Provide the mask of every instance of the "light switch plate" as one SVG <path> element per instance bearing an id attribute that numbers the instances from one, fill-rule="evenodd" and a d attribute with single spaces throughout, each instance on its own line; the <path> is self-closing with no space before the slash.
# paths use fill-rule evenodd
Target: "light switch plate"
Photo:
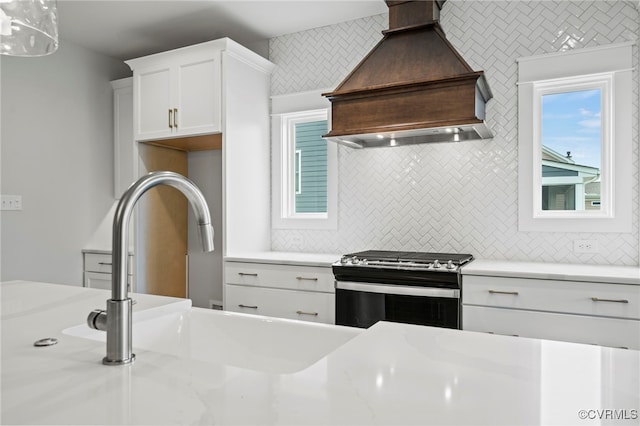
<path id="1" fill-rule="evenodd" d="M 1 210 L 6 211 L 14 210 L 14 211 L 18 210 L 22 210 L 22 197 L 19 195 L 1 195 Z"/>

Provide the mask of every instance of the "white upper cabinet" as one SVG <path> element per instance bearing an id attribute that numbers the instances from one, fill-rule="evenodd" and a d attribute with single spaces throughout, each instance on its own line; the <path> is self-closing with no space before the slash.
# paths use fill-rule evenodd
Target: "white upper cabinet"
<path id="1" fill-rule="evenodd" d="M 270 193 L 270 75 L 275 66 L 265 58 L 228 38 L 215 40 L 126 61 L 133 71 L 133 94 L 134 138 L 136 142 L 158 141 L 158 144 L 187 150 L 222 149 L 223 186 L 222 191 L 223 220 L 222 231 L 222 247 L 215 247 L 225 254 L 269 251 L 271 246 Z M 217 147 L 202 146 L 203 138 L 191 137 L 211 134 L 220 135 L 216 140 Z"/>
<path id="2" fill-rule="evenodd" d="M 114 198 L 118 199 L 138 177 L 138 151 L 137 146 L 134 142 L 133 127 L 133 81 L 130 77 L 110 82 L 113 88 L 114 106 Z"/>
<path id="3" fill-rule="evenodd" d="M 134 129 L 135 139 L 139 141 L 153 140 L 216 133 L 221 132 L 221 42 L 213 41 L 131 60 L 126 62 L 134 72 Z"/>

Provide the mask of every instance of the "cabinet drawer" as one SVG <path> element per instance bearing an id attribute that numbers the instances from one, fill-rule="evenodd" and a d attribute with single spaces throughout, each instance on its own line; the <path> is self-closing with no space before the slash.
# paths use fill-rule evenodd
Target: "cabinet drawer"
<path id="1" fill-rule="evenodd" d="M 112 254 L 84 253 L 84 271 L 89 272 L 112 273 Z M 127 268 L 128 274 L 132 274 L 133 268 L 132 269 L 133 260 L 133 256 L 128 254 L 127 263 Z"/>
<path id="2" fill-rule="evenodd" d="M 224 308 L 229 311 L 246 313 L 315 322 L 333 324 L 335 323 L 335 303 L 333 294 L 256 287 L 232 285 L 226 284 L 225 289 L 225 299 Z"/>
<path id="3" fill-rule="evenodd" d="M 463 330 L 486 332 L 498 334 L 582 343 L 613 347 L 619 347 L 633 349 L 640 349 L 640 321 L 612 318 L 603 318 L 588 316 L 518 310 L 472 306 L 463 306 Z"/>
<path id="4" fill-rule="evenodd" d="M 334 277 L 331 267 L 294 266 L 290 265 L 249 263 L 235 262 L 225 262 L 225 283 L 229 284 L 248 285 L 254 286 L 333 293 L 335 292 L 334 285 Z"/>
<path id="5" fill-rule="evenodd" d="M 85 281 L 84 286 L 90 288 L 94 288 L 107 290 L 111 290 L 112 278 L 112 274 L 92 272 L 85 272 Z"/>
<path id="6" fill-rule="evenodd" d="M 112 280 L 112 274 L 108 273 L 92 272 L 84 272 L 84 287 L 111 290 Z M 132 275 L 127 276 L 128 291 L 132 291 L 131 284 L 132 286 Z"/>
<path id="7" fill-rule="evenodd" d="M 640 319 L 640 286 L 634 285 L 598 283 L 567 281 L 476 276 L 464 276 L 462 284 L 462 304 L 536 310 L 552 312 L 580 314 L 624 318 Z"/>

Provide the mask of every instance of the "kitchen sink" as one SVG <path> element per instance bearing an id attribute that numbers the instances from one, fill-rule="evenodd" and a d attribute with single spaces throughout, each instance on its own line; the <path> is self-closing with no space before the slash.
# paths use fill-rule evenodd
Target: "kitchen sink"
<path id="1" fill-rule="evenodd" d="M 292 373 L 306 368 L 358 335 L 363 330 L 354 328 L 237 313 L 192 307 L 173 312 L 168 307 L 158 307 L 134 314 L 133 331 L 133 347 L 139 358 L 145 356 L 141 349 L 180 357 L 271 373 L 282 374 Z M 63 330 L 63 334 L 105 342 L 106 332 L 91 329 L 85 324 Z"/>

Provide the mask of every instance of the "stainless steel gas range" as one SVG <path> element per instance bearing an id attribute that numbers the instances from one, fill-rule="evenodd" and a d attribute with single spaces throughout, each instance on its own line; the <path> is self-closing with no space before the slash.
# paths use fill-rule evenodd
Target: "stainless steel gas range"
<path id="1" fill-rule="evenodd" d="M 370 250 L 345 255 L 332 266 L 336 282 L 336 324 L 367 328 L 380 320 L 450 328 L 460 328 L 461 320 L 460 294 L 461 288 L 460 267 L 474 259 L 471 254 L 387 251 Z"/>

